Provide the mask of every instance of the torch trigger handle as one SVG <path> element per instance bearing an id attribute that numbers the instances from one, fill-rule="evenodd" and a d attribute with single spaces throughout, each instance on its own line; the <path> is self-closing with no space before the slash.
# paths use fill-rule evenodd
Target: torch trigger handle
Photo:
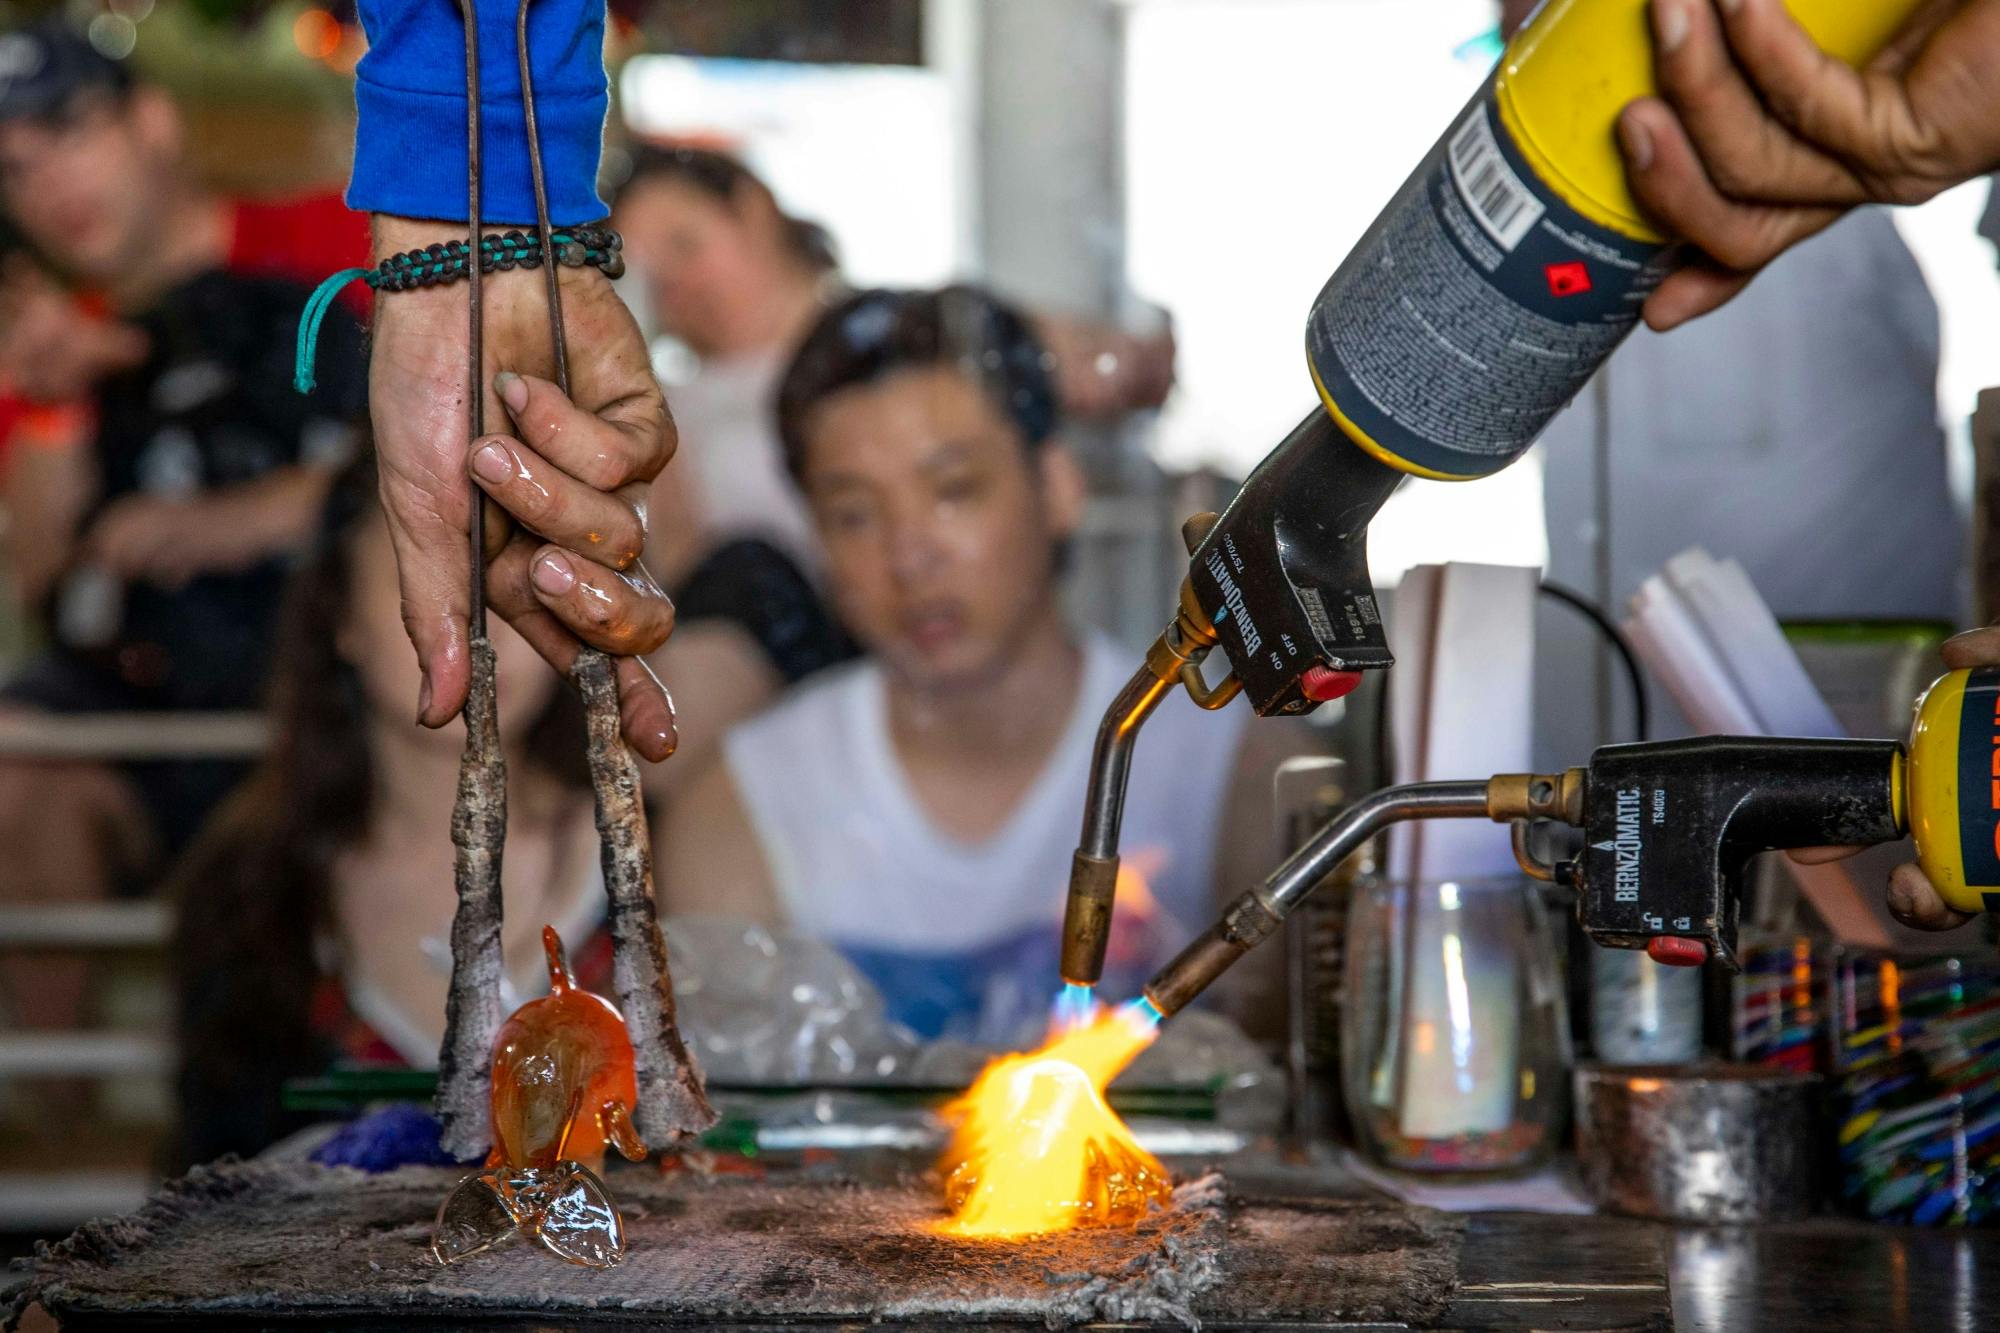
<path id="1" fill-rule="evenodd" d="M 1518 866 L 1529 877 L 1544 883 L 1554 883 L 1557 877 L 1554 864 L 1544 860 L 1534 853 L 1532 835 L 1537 822 L 1552 822 L 1517 818 L 1510 821 L 1511 847 Z"/>
<path id="2" fill-rule="evenodd" d="M 1179 679 L 1186 692 L 1196 705 L 1205 710 L 1212 711 L 1220 709 L 1232 701 L 1242 690 L 1242 682 L 1233 670 L 1212 688 L 1202 677 L 1198 660 L 1190 660 L 1183 663 L 1179 672 Z"/>

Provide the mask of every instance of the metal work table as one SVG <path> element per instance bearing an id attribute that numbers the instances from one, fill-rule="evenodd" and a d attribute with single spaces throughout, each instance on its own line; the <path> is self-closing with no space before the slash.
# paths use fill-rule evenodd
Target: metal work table
<path id="1" fill-rule="evenodd" d="M 2000 1328 L 2000 1317 L 1988 1312 L 1980 1292 L 2000 1281 L 2000 1231 L 1918 1231 L 1834 1218 L 1755 1228 L 1680 1228 L 1615 1217 L 1487 1213 L 1466 1218 L 1458 1286 L 1435 1329 L 1691 1330 L 1786 1329 L 1948 1330 Z M 1256 1155 L 1222 1164 L 1241 1196 L 1290 1199 L 1351 1197 L 1367 1189 L 1329 1167 L 1292 1167 Z M 610 1315 L 581 1322 L 452 1322 L 454 1328 L 614 1330 L 634 1325 Z M 158 1318 L 72 1321 L 65 1328 L 195 1327 L 194 1321 Z M 375 1320 L 313 1320 L 313 1326 L 354 1330 L 388 1328 Z M 1285 1328 L 1383 1328 L 1380 1324 L 1293 1322 Z M 0 1283 L 0 1298 L 22 1280 L 17 1272 Z M 784 1327 L 840 1327 L 838 1321 L 805 1322 Z M 738 1322 L 727 1327 L 745 1330 L 778 1326 Z M 975 1325 L 995 1330 L 1017 1327 L 1004 1322 Z M 226 1327 L 261 1327 L 249 1319 Z"/>

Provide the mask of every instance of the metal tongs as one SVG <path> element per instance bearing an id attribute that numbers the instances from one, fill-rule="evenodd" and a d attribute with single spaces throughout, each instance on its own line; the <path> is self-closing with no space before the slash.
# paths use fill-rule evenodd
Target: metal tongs
<path id="1" fill-rule="evenodd" d="M 464 712 L 466 738 L 452 823 L 457 901 L 451 934 L 452 969 L 436 1102 L 445 1149 L 461 1159 L 484 1155 L 491 1143 L 491 1071 L 496 1036 L 502 1023 L 501 870 L 506 823 L 505 766 L 498 733 L 495 654 L 487 634 L 484 535 L 485 497 L 474 487 L 468 516 L 471 686 Z M 611 657 L 584 645 L 570 672 L 586 706 L 589 762 L 614 947 L 614 989 L 633 1044 L 638 1087 L 637 1127 L 652 1148 L 670 1147 L 715 1123 L 698 1070 L 678 1034 L 668 960 L 655 906 L 650 843 L 638 767 L 623 738 L 618 685 Z M 469 440 L 485 435 L 481 251 L 481 97 L 476 0 L 458 0 L 465 32 L 468 130 Z M 570 388 L 560 289 L 537 124 L 528 47 L 529 0 L 519 0 L 516 45 L 557 384 L 567 396 Z"/>

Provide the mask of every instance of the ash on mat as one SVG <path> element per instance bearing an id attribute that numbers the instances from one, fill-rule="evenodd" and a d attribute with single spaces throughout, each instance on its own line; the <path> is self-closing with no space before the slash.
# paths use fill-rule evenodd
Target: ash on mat
<path id="1" fill-rule="evenodd" d="M 276 1313 L 414 1318 L 564 1314 L 711 1321 L 799 1318 L 1045 1321 L 1051 1328 L 1094 1318 L 1178 1322 L 1331 1318 L 1422 1324 L 1440 1314 L 1456 1282 L 1459 1226 L 1440 1214 L 1386 1203 L 1298 1203 L 1231 1198 L 1217 1175 L 1181 1187 L 1172 1207 L 1133 1229 L 1082 1230 L 1023 1242 L 966 1241 L 936 1233 L 942 1214 L 936 1182 L 916 1177 L 894 1185 L 697 1177 L 636 1167 L 607 1177 L 629 1226 L 629 1256 L 622 1266 L 602 1273 L 573 1267 L 521 1246 L 440 1268 L 425 1253 L 433 1212 L 458 1173 L 423 1167 L 373 1177 L 342 1168 L 254 1163 L 197 1169 L 131 1216 L 92 1223 L 39 1257 L 33 1291 L 59 1317 L 174 1313 L 220 1327 L 230 1318 L 267 1321 Z"/>

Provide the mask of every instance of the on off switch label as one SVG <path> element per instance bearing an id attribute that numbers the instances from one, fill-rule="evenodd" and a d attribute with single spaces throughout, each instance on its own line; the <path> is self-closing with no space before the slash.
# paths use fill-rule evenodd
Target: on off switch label
<path id="1" fill-rule="evenodd" d="M 1668 249 L 1632 240 L 1582 217 L 1539 179 L 1516 148 L 1493 106 L 1490 83 L 1405 186 L 1322 291 L 1308 321 L 1308 350 L 1320 384 L 1339 412 L 1388 453 L 1423 470 L 1467 478 L 1495 472 L 1525 450 L 1635 326 L 1644 300 L 1673 267 Z"/>

